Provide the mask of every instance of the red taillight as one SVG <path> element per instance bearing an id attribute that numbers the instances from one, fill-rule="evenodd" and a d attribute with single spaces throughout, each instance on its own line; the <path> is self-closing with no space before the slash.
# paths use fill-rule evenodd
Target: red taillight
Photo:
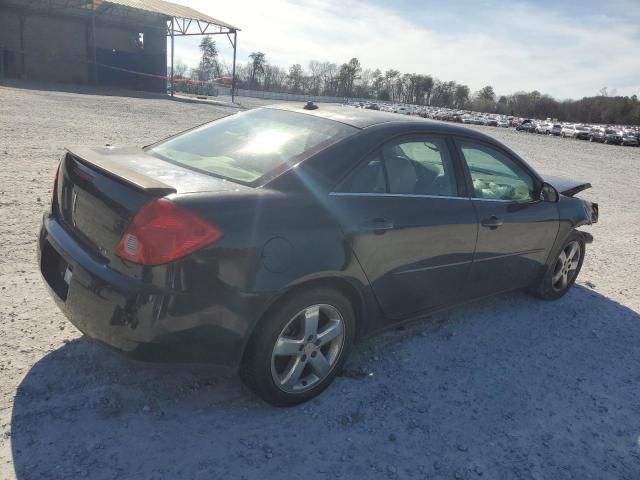
<path id="1" fill-rule="evenodd" d="M 60 172 L 62 165 L 63 160 L 61 160 L 56 170 L 53 187 L 51 206 L 51 212 L 54 213 L 57 211 L 58 203 L 57 195 L 59 178 Z"/>
<path id="2" fill-rule="evenodd" d="M 201 248 L 218 240 L 222 235 L 222 231 L 218 228 L 192 213 L 177 206 L 165 199 L 158 199 L 147 203 L 134 217 L 123 236 L 115 253 L 122 258 L 138 264 L 149 265 L 165 264 L 187 255 Z"/>

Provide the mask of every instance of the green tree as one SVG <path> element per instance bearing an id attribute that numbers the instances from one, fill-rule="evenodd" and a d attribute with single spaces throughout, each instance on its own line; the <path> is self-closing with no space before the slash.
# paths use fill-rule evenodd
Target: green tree
<path id="1" fill-rule="evenodd" d="M 359 60 L 354 57 L 349 62 L 342 65 L 338 73 L 339 85 L 339 94 L 352 97 L 354 84 L 362 69 Z"/>
<path id="2" fill-rule="evenodd" d="M 482 101 L 493 102 L 495 101 L 495 97 L 496 97 L 494 90 L 492 86 L 484 86 L 477 94 L 477 98 Z"/>
<path id="3" fill-rule="evenodd" d="M 295 64 L 290 67 L 288 77 L 288 84 L 290 89 L 292 93 L 300 93 L 303 80 L 303 70 L 300 64 Z"/>
<path id="4" fill-rule="evenodd" d="M 210 38 L 212 37 L 205 36 L 200 43 L 199 47 L 202 55 L 199 65 L 195 72 L 198 80 L 205 81 L 209 81 L 221 76 L 221 69 L 218 60 L 218 53 L 215 41 Z"/>
<path id="5" fill-rule="evenodd" d="M 425 93 L 426 99 L 425 98 L 426 105 L 430 105 L 432 93 L 433 93 L 434 83 L 434 78 L 429 75 L 425 75 L 422 80 L 422 89 L 423 89 Z"/>
<path id="6" fill-rule="evenodd" d="M 467 85 L 457 85 L 454 96 L 456 108 L 463 109 L 469 100 L 470 90 Z"/>

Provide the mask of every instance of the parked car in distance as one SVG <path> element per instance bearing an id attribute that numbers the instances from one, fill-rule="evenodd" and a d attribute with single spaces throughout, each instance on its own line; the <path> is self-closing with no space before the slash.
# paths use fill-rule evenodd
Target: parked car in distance
<path id="1" fill-rule="evenodd" d="M 637 136 L 634 132 L 628 131 L 626 131 L 621 133 L 621 144 L 624 146 L 637 146 L 639 145 L 639 141 Z"/>
<path id="2" fill-rule="evenodd" d="M 551 135 L 558 136 L 561 134 L 562 130 L 562 125 L 558 124 L 553 124 L 549 132 Z"/>
<path id="3" fill-rule="evenodd" d="M 571 287 L 579 274 L 591 236 L 578 228 L 598 221 L 598 205 L 573 196 L 590 186 L 587 182 L 541 176 L 518 155 L 492 137 L 460 126 L 358 108 L 286 104 L 241 112 L 192 129 L 142 149 L 110 146 L 97 148 L 73 147 L 63 157 L 55 174 L 51 210 L 44 215 L 39 238 L 38 261 L 46 284 L 60 309 L 81 332 L 130 355 L 143 359 L 207 361 L 238 368 L 244 381 L 264 400 L 280 407 L 303 402 L 321 393 L 336 377 L 355 341 L 449 306 L 509 290 L 526 289 L 545 300 L 560 299 Z"/>
<path id="4" fill-rule="evenodd" d="M 561 135 L 564 138 L 571 137 L 569 138 L 574 138 L 575 133 L 576 129 L 575 130 L 575 125 L 571 124 L 567 124 L 562 126 Z"/>
<path id="5" fill-rule="evenodd" d="M 606 128 L 605 131 L 605 136 L 604 143 L 607 144 L 614 144 L 618 145 L 622 144 L 622 135 L 620 134 L 615 130 L 611 128 Z"/>
<path id="6" fill-rule="evenodd" d="M 574 138 L 585 140 L 589 139 L 590 133 L 590 129 L 583 125 L 576 125 L 575 127 L 574 134 Z"/>
<path id="7" fill-rule="evenodd" d="M 546 123 L 541 123 L 536 124 L 535 132 L 539 134 L 548 134 L 551 127 L 551 125 Z"/>
<path id="8" fill-rule="evenodd" d="M 519 131 L 523 131 L 530 132 L 531 130 L 535 131 L 536 126 L 531 119 L 525 119 L 516 126 L 516 130 Z"/>
<path id="9" fill-rule="evenodd" d="M 502 128 L 509 128 L 510 124 L 509 120 L 504 118 L 503 118 L 498 121 L 498 126 Z"/>
<path id="10" fill-rule="evenodd" d="M 489 116 L 491 117 L 487 117 L 487 123 L 485 123 L 489 126 L 493 126 L 497 127 L 499 122 L 498 123 L 498 119 L 494 116 Z"/>
<path id="11" fill-rule="evenodd" d="M 601 127 L 593 127 L 590 131 L 589 137 L 589 141 L 593 142 L 597 142 L 604 143 L 606 138 L 605 128 Z"/>

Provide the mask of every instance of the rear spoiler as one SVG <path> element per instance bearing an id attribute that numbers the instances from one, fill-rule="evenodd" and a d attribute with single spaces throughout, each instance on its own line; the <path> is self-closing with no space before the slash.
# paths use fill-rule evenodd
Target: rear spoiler
<path id="1" fill-rule="evenodd" d="M 153 196 L 161 197 L 178 192 L 175 188 L 157 179 L 142 173 L 132 168 L 130 165 L 135 163 L 134 159 L 139 160 L 141 152 L 139 149 L 134 150 L 126 149 L 118 149 L 108 146 L 98 148 L 84 147 L 78 147 L 66 148 L 67 152 L 75 159 L 102 173 L 115 178 L 132 187 Z"/>
<path id="2" fill-rule="evenodd" d="M 554 187 L 560 194 L 571 197 L 582 191 L 592 187 L 592 185 L 588 182 L 581 181 L 555 176 L 550 176 L 544 175 L 543 180 Z"/>

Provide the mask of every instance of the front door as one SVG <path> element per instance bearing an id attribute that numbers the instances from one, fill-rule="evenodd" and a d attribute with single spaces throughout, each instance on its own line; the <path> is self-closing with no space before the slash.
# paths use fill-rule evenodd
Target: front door
<path id="1" fill-rule="evenodd" d="M 433 135 L 419 135 L 391 141 L 368 157 L 341 185 L 330 197 L 343 228 L 385 314 L 392 319 L 402 319 L 453 302 L 463 294 L 475 247 L 478 226 L 476 214 L 470 199 L 459 196 L 456 181 L 456 169 L 445 138 Z"/>
<path id="2" fill-rule="evenodd" d="M 469 293 L 474 297 L 520 288 L 530 285 L 539 279 L 558 231 L 558 204 L 540 200 L 539 189 L 540 183 L 528 168 L 507 152 L 481 142 L 466 139 L 457 141 L 460 153 L 467 168 L 467 177 L 472 186 L 473 204 L 477 212 L 479 221 L 478 239 L 474 259 L 469 278 Z"/>

